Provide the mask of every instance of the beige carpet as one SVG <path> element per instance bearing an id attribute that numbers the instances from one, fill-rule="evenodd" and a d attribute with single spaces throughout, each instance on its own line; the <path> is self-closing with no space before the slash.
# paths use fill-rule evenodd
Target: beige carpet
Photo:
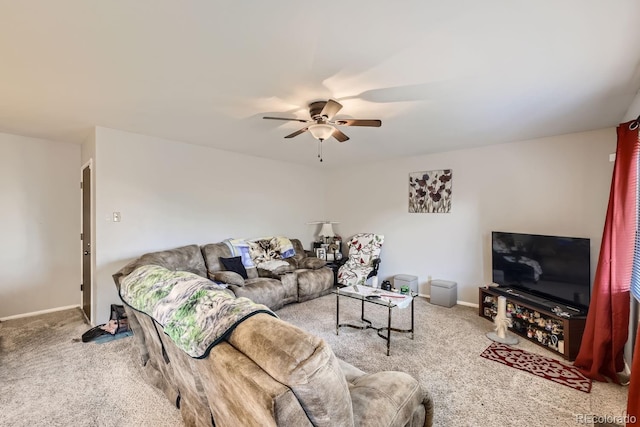
<path id="1" fill-rule="evenodd" d="M 478 316 L 475 308 L 459 306 L 448 308 L 432 305 L 424 298 L 416 298 L 416 333 L 413 341 L 406 335 L 392 334 L 391 355 L 386 357 L 386 342 L 371 329 L 365 331 L 349 328 L 341 328 L 339 336 L 335 334 L 335 296 L 331 295 L 301 304 L 287 306 L 277 312 L 280 317 L 325 339 L 330 344 L 337 356 L 365 371 L 400 370 L 411 374 L 432 394 L 435 409 L 434 426 L 528 426 L 532 425 L 565 426 L 593 425 L 576 422 L 578 414 L 621 415 L 626 407 L 626 387 L 594 382 L 591 393 L 587 394 L 480 357 L 481 352 L 492 342 L 484 336 L 486 332 L 492 330 L 492 323 Z M 358 321 L 360 314 L 360 302 L 343 297 L 340 308 L 341 320 L 349 318 Z M 377 325 L 386 325 L 386 308 L 366 304 L 366 311 Z M 394 311 L 394 326 L 409 327 L 410 309 Z M 536 345 L 521 341 L 517 348 L 555 358 L 554 354 Z"/>
<path id="2" fill-rule="evenodd" d="M 385 356 L 385 342 L 371 330 L 342 329 L 339 336 L 335 336 L 335 296 L 331 295 L 300 304 L 289 305 L 278 311 L 278 316 L 328 340 L 336 355 L 366 371 L 401 370 L 412 374 L 432 394 L 435 404 L 434 426 L 520 426 L 535 425 L 566 426 L 589 425 L 575 421 L 578 414 L 621 415 L 626 405 L 626 388 L 611 384 L 595 383 L 589 395 L 482 358 L 480 354 L 491 342 L 483 335 L 492 327 L 491 323 L 479 317 L 475 309 L 459 306 L 449 309 L 431 305 L 423 297 L 416 300 L 416 335 L 413 341 L 403 335 L 392 335 L 391 356 Z M 0 323 L 0 426 L 182 426 L 179 413 L 160 392 L 144 382 L 131 337 L 102 344 L 78 342 L 81 334 L 88 329 L 78 309 Z M 343 318 L 359 319 L 359 302 L 349 300 L 340 304 Z M 394 325 L 404 327 L 408 325 L 409 309 L 395 312 Z M 552 353 L 525 341 L 517 347 L 553 358 Z M 376 306 L 370 317 L 380 323 L 386 322 L 386 309 Z"/>
<path id="3" fill-rule="evenodd" d="M 89 328 L 78 309 L 7 321 L 0 323 L 0 426 L 115 426 L 182 426 L 180 412 L 171 405 L 161 392 L 146 383 L 143 379 L 138 358 L 130 337 L 101 344 L 80 342 L 81 334 Z"/>

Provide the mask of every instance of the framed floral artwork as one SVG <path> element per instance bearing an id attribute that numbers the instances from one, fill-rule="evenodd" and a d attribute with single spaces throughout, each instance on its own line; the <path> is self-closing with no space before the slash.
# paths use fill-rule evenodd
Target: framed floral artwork
<path id="1" fill-rule="evenodd" d="M 414 172 L 409 174 L 409 213 L 449 213 L 451 209 L 452 187 L 452 169 L 430 171 Z"/>

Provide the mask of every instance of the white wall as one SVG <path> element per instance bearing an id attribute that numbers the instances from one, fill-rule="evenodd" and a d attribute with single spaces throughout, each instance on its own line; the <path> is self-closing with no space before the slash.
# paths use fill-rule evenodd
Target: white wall
<path id="1" fill-rule="evenodd" d="M 95 162 L 95 154 L 96 146 L 95 148 L 96 140 L 95 142 L 96 136 L 96 131 L 94 127 L 83 143 L 81 147 L 81 165 L 85 165 L 88 161 L 93 159 Z"/>
<path id="2" fill-rule="evenodd" d="M 478 286 L 490 280 L 489 233 L 498 230 L 591 237 L 592 241 L 592 270 L 595 269 L 613 164 L 608 162 L 608 154 L 615 151 L 615 129 L 611 129 L 396 160 L 332 171 L 314 170 L 301 166 L 98 127 L 82 146 L 0 134 L 0 233 L 5 244 L 0 247 L 0 317 L 79 304 L 80 263 L 78 234 L 80 221 L 79 190 L 80 166 L 91 157 L 94 161 L 96 209 L 95 242 L 94 324 L 107 321 L 109 304 L 118 301 L 111 275 L 130 260 L 142 253 L 194 243 L 216 242 L 232 236 L 255 237 L 271 233 L 301 238 L 308 247 L 318 228 L 305 223 L 323 218 L 339 221 L 334 230 L 346 237 L 365 230 L 386 234 L 381 273 L 383 279 L 402 273 L 419 275 L 422 293 L 428 294 L 427 277 L 451 279 L 459 282 L 459 300 L 476 303 Z M 449 214 L 411 214 L 407 213 L 408 172 L 453 168 L 453 211 Z M 109 220 L 114 210 L 122 213 L 122 223 L 114 223 Z"/>
<path id="3" fill-rule="evenodd" d="M 95 137 L 96 159 L 96 260 L 95 307 L 97 324 L 107 322 L 109 314 L 109 304 L 120 302 L 111 275 L 131 260 L 144 253 L 190 244 L 203 244 L 220 241 L 229 237 L 258 237 L 266 235 L 282 235 L 299 238 L 309 247 L 318 228 L 305 223 L 324 217 L 324 182 L 321 170 L 312 170 L 307 167 L 228 152 L 215 149 L 105 128 L 97 128 Z M 121 212 L 122 222 L 116 223 L 111 221 L 113 211 Z"/>
<path id="4" fill-rule="evenodd" d="M 0 318 L 55 308 L 80 304 L 80 257 L 79 234 L 80 230 L 79 177 L 80 147 L 77 145 L 6 134 L 0 134 L 0 234 L 2 242 L 0 246 Z"/>
<path id="5" fill-rule="evenodd" d="M 458 300 L 477 304 L 478 287 L 491 281 L 490 233 L 494 230 L 591 238 L 592 277 L 596 266 L 606 210 L 613 166 L 608 159 L 609 154 L 615 152 L 615 128 L 595 131 L 394 160 L 333 171 L 328 179 L 327 211 L 332 220 L 342 222 L 336 227 L 343 236 L 348 237 L 358 232 L 373 232 L 385 234 L 385 241 L 381 256 L 380 278 L 385 279 L 397 274 L 412 274 L 418 276 L 422 294 L 429 295 L 428 277 L 452 280 L 458 282 Z M 408 214 L 408 173 L 438 169 L 453 169 L 452 212 L 447 214 Z"/>
<path id="6" fill-rule="evenodd" d="M 629 121 L 634 120 L 640 116 L 640 91 L 639 91 L 630 105 L 626 113 L 621 122 L 625 122 Z"/>

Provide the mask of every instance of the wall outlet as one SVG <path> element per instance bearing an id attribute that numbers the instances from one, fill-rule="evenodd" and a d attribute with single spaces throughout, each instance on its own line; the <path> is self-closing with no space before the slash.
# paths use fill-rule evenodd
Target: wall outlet
<path id="1" fill-rule="evenodd" d="M 121 213 L 119 212 L 113 212 L 113 222 L 120 222 L 121 220 Z"/>

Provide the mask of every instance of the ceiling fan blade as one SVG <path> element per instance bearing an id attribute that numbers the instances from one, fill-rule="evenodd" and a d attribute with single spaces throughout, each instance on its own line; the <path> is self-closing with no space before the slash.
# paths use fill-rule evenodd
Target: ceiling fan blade
<path id="1" fill-rule="evenodd" d="M 309 120 L 299 119 L 295 118 L 291 118 L 273 117 L 263 117 L 263 119 L 277 120 L 290 121 L 295 121 L 305 123 L 312 122 Z"/>
<path id="2" fill-rule="evenodd" d="M 330 120 L 341 110 L 343 106 L 335 100 L 329 99 L 322 110 L 321 115 L 327 118 L 326 119 L 326 120 Z"/>
<path id="3" fill-rule="evenodd" d="M 335 129 L 332 135 L 332 136 L 340 142 L 344 142 L 348 140 L 350 138 L 341 131 L 339 129 Z"/>
<path id="4" fill-rule="evenodd" d="M 308 127 L 306 127 L 284 137 L 285 138 L 292 138 L 301 134 L 307 131 L 308 129 Z"/>
<path id="5" fill-rule="evenodd" d="M 373 120 L 353 119 L 341 119 L 335 121 L 334 125 L 347 126 L 361 126 L 376 127 L 380 127 L 382 123 L 381 120 Z"/>

